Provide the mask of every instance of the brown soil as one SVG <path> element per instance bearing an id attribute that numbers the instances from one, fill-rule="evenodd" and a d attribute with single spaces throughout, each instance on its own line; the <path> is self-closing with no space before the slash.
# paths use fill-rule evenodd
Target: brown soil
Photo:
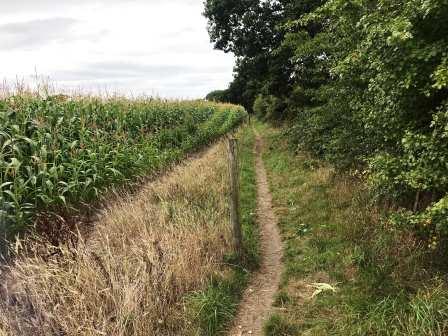
<path id="1" fill-rule="evenodd" d="M 262 158 L 263 146 L 262 138 L 257 133 L 256 146 L 256 167 L 258 195 L 257 200 L 258 205 L 257 214 L 261 235 L 261 266 L 258 272 L 254 276 L 243 296 L 239 311 L 229 335 L 232 336 L 255 335 L 263 335 L 263 326 L 272 311 L 272 304 L 276 293 L 278 289 L 283 268 L 282 263 L 282 243 L 278 227 L 278 222 L 272 207 L 272 196 L 269 190 L 269 186 L 266 172 Z"/>

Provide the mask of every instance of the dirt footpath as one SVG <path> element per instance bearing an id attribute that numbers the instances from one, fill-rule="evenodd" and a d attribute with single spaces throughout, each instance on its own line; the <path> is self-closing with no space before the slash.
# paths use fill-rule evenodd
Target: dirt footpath
<path id="1" fill-rule="evenodd" d="M 257 186 L 258 191 L 257 200 L 257 215 L 261 236 L 261 266 L 259 270 L 253 277 L 247 289 L 244 294 L 234 325 L 229 334 L 231 336 L 256 335 L 262 335 L 264 322 L 269 318 L 272 311 L 272 304 L 276 293 L 278 289 L 281 275 L 283 269 L 282 262 L 282 244 L 278 226 L 278 221 L 272 208 L 272 196 L 270 192 L 264 163 L 262 159 L 263 147 L 263 140 L 257 133 L 256 146 L 256 164 Z"/>

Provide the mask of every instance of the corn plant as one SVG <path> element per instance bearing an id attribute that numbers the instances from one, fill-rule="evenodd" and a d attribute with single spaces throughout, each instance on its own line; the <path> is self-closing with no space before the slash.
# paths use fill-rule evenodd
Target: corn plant
<path id="1" fill-rule="evenodd" d="M 0 99 L 0 230 L 8 235 L 21 232 L 31 224 L 36 213 L 48 211 L 56 212 L 64 208 L 74 208 L 82 202 L 90 202 L 97 198 L 105 188 L 125 183 L 131 179 L 162 168 L 171 162 L 180 158 L 187 152 L 197 148 L 224 134 L 237 125 L 245 118 L 246 113 L 242 107 L 198 101 L 165 101 L 150 99 L 131 100 L 122 98 L 103 99 L 92 97 L 69 98 L 64 96 L 53 96 L 43 97 L 31 94 L 22 94 Z"/>

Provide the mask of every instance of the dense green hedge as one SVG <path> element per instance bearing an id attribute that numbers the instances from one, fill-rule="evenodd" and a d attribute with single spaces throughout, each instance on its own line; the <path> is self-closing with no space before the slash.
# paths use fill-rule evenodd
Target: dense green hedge
<path id="1" fill-rule="evenodd" d="M 186 153 L 208 143 L 238 125 L 246 116 L 244 109 L 237 106 L 194 101 L 186 102 L 169 102 L 149 99 L 133 100 L 124 99 L 76 98 L 71 99 L 63 96 L 42 97 L 23 94 L 0 100 L 0 231 L 8 234 L 20 232 L 30 224 L 37 211 L 55 211 L 93 200 L 107 187 L 124 183 L 130 179 L 155 171 L 180 158 Z"/>
<path id="2" fill-rule="evenodd" d="M 403 2 L 389 1 L 351 1 L 331 0 L 313 12 L 299 18 L 298 25 L 314 23 L 321 25 L 320 33 L 308 41 L 314 48 L 314 55 L 325 54 L 329 57 L 323 61 L 329 77 L 313 94 L 319 105 L 310 108 L 311 117 L 300 120 L 300 111 L 296 122 L 309 129 L 320 129 L 323 134 L 297 141 L 307 148 L 309 143 L 317 146 L 319 154 L 333 162 L 347 168 L 360 168 L 364 170 L 375 196 L 382 200 L 392 201 L 405 209 L 395 220 L 422 233 L 430 240 L 428 245 L 435 249 L 438 239 L 448 237 L 448 218 L 440 213 L 448 213 L 446 198 L 448 187 L 448 52 L 448 2 L 443 0 L 416 0 Z M 309 49 L 300 48 L 300 58 L 307 54 Z M 296 133 L 296 139 L 302 136 Z"/>
<path id="3" fill-rule="evenodd" d="M 396 221 L 410 228 L 425 232 L 424 236 L 431 239 L 430 245 L 434 247 L 434 236 L 448 238 L 448 225 L 447 214 L 448 161 L 448 0 L 414 0 L 406 1 L 384 0 L 305 0 L 251 1 L 235 4 L 225 0 L 207 0 L 206 14 L 210 21 L 210 34 L 217 47 L 226 51 L 231 50 L 239 56 L 234 82 L 222 96 L 227 100 L 251 106 L 259 116 L 272 120 L 288 120 L 292 143 L 330 162 L 341 169 L 360 172 L 369 182 L 375 198 L 403 209 Z M 263 40 L 256 38 L 257 25 L 264 20 L 269 22 L 268 27 L 276 27 L 273 31 L 263 30 Z M 242 46 L 264 43 L 256 55 L 250 54 Z"/>

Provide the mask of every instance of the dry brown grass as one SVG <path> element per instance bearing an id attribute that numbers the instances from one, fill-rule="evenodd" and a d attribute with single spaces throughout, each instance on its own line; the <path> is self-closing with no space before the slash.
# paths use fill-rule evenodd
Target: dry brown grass
<path id="1" fill-rule="evenodd" d="M 203 288 L 212 274 L 225 271 L 221 263 L 224 254 L 231 250 L 227 210 L 227 170 L 223 144 L 217 144 L 200 158 L 193 159 L 158 181 L 149 184 L 131 198 L 118 201 L 106 209 L 87 240 L 81 239 L 77 246 L 45 247 L 53 254 L 50 258 L 39 255 L 19 257 L 7 271 L 6 280 L 0 293 L 0 335 L 183 335 L 191 333 L 193 328 L 188 319 L 184 299 L 187 293 Z"/>

